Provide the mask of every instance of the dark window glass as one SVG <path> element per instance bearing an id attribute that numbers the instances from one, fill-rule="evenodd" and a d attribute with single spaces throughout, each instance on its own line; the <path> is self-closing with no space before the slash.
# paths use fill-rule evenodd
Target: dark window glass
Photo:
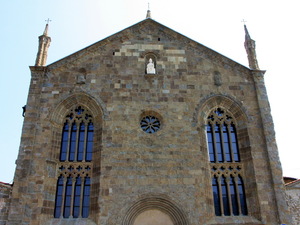
<path id="1" fill-rule="evenodd" d="M 57 184 L 56 196 L 55 205 L 54 217 L 57 218 L 59 218 L 61 214 L 62 206 L 63 192 L 64 180 L 62 176 L 61 175 L 58 179 Z"/>
<path id="2" fill-rule="evenodd" d="M 82 161 L 83 159 L 84 146 L 85 138 L 85 124 L 82 122 L 79 127 L 78 148 L 77 161 Z"/>
<path id="3" fill-rule="evenodd" d="M 231 124 L 230 129 L 231 133 L 231 137 L 233 152 L 234 160 L 235 162 L 239 162 L 240 160 L 238 145 L 237 138 L 236 129 L 234 124 Z"/>
<path id="4" fill-rule="evenodd" d="M 220 117 L 222 117 L 224 112 L 224 111 L 219 108 L 218 108 L 213 112 Z"/>
<path id="5" fill-rule="evenodd" d="M 75 159 L 75 154 L 76 144 L 77 128 L 75 121 L 72 125 L 71 130 L 70 144 L 69 155 L 69 161 L 74 161 Z"/>
<path id="6" fill-rule="evenodd" d="M 232 173 L 235 166 L 226 163 L 231 162 L 240 162 L 240 155 L 238 145 L 237 131 L 232 117 L 220 108 L 216 108 L 207 118 L 208 122 L 206 126 L 207 139 L 207 143 L 209 155 L 209 161 L 213 164 L 212 169 L 214 176 L 212 179 L 212 186 L 214 203 L 215 213 L 216 216 L 220 216 L 224 215 L 227 216 L 233 215 L 235 216 L 248 214 L 245 192 L 242 177 L 238 176 L 239 177 L 227 176 Z M 239 165 L 235 168 L 239 171 L 241 168 Z"/>
<path id="7" fill-rule="evenodd" d="M 93 141 L 94 131 L 94 127 L 92 122 L 91 121 L 88 125 L 87 135 L 87 139 L 86 154 L 86 161 L 91 161 L 92 159 L 92 155 Z"/>
<path id="8" fill-rule="evenodd" d="M 230 147 L 229 138 L 229 136 L 227 126 L 226 124 L 224 125 L 223 126 L 223 140 L 225 152 L 226 161 L 229 162 L 233 161 L 231 159 Z"/>
<path id="9" fill-rule="evenodd" d="M 233 177 L 230 177 L 230 184 L 229 182 L 230 188 L 231 201 L 232 205 L 233 215 L 239 215 L 238 202 L 236 189 L 235 182 Z"/>
<path id="10" fill-rule="evenodd" d="M 215 132 L 216 144 L 217 152 L 218 160 L 219 162 L 223 162 L 224 161 L 223 156 L 222 142 L 221 135 L 220 126 L 219 124 L 215 124 Z"/>
<path id="11" fill-rule="evenodd" d="M 81 189 L 81 178 L 79 177 L 77 177 L 76 180 L 74 194 L 73 212 L 73 216 L 74 218 L 78 218 L 80 213 L 80 205 Z"/>
<path id="12" fill-rule="evenodd" d="M 65 197 L 64 214 L 64 218 L 68 218 L 70 215 L 71 204 L 72 192 L 72 178 L 70 177 L 68 177 L 67 180 L 65 193 Z"/>
<path id="13" fill-rule="evenodd" d="M 67 218 L 71 217 L 76 218 L 82 217 L 87 218 L 89 215 L 90 193 L 91 186 L 89 177 L 81 178 L 82 174 L 89 173 L 91 172 L 92 162 L 93 141 L 94 135 L 94 125 L 91 116 L 88 111 L 79 106 L 77 108 L 71 109 L 70 113 L 66 117 L 66 121 L 63 125 L 59 158 L 60 162 L 59 168 L 60 174 L 57 180 L 57 186 L 55 200 L 54 217 L 58 218 L 62 217 Z M 62 177 L 68 173 L 72 174 L 68 178 Z M 81 163 L 82 161 L 86 161 L 86 163 Z"/>
<path id="14" fill-rule="evenodd" d="M 213 195 L 214 199 L 215 215 L 217 216 L 221 216 L 221 209 L 220 204 L 219 189 L 218 182 L 216 177 L 213 177 L 212 181 Z"/>
<path id="15" fill-rule="evenodd" d="M 238 190 L 240 198 L 241 207 L 242 213 L 243 215 L 247 215 L 248 213 L 247 209 L 246 198 L 245 194 L 243 181 L 241 177 L 239 175 L 238 177 Z"/>
<path id="16" fill-rule="evenodd" d="M 221 178 L 221 182 L 222 196 L 223 203 L 224 213 L 225 216 L 230 216 L 230 210 L 229 205 L 228 192 L 227 188 L 226 179 L 223 175 Z"/>
<path id="17" fill-rule="evenodd" d="M 83 218 L 87 218 L 89 214 L 89 209 L 90 193 L 90 179 L 91 178 L 87 177 L 86 176 L 84 186 L 83 199 L 82 216 Z"/>
<path id="18" fill-rule="evenodd" d="M 208 143 L 209 153 L 210 162 L 215 162 L 215 159 L 214 144 L 212 130 L 212 126 L 213 125 L 209 124 L 206 126 L 207 132 L 207 139 Z"/>
<path id="19" fill-rule="evenodd" d="M 63 127 L 62 135 L 61 146 L 60 157 L 60 161 L 66 161 L 67 153 L 68 139 L 69 139 L 68 135 L 69 133 L 69 127 L 68 122 L 66 122 Z"/>
<path id="20" fill-rule="evenodd" d="M 212 114 L 208 116 L 208 125 L 206 126 L 207 136 L 207 141 L 208 145 L 210 162 L 239 162 L 240 160 L 238 145 L 236 130 L 234 123 L 233 125 L 232 117 L 224 113 L 224 111 L 218 108 Z"/>
<path id="21" fill-rule="evenodd" d="M 160 128 L 160 124 L 161 126 L 159 119 L 154 116 L 149 116 L 151 115 L 143 117 L 140 123 L 142 130 L 147 133 L 153 133 L 157 132 Z"/>

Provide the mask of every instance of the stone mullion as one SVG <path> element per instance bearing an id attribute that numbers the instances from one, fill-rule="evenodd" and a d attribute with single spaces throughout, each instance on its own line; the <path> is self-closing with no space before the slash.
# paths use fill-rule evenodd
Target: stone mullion
<path id="1" fill-rule="evenodd" d="M 76 121 L 76 129 L 77 127 L 76 132 L 76 137 L 75 150 L 74 155 L 75 153 L 74 158 L 74 162 L 77 162 L 78 160 L 78 147 L 79 141 L 80 125 L 80 121 Z"/>
<path id="2" fill-rule="evenodd" d="M 234 177 L 234 184 L 236 192 L 237 197 L 238 207 L 239 214 L 240 216 L 242 211 L 240 199 L 240 195 L 238 187 L 237 177 Z"/>
<path id="3" fill-rule="evenodd" d="M 222 176 L 219 176 L 217 179 L 219 192 L 218 195 L 219 193 L 220 205 L 221 211 L 221 215 L 224 216 L 224 208 L 222 194 L 222 189 L 221 182 Z"/>
<path id="4" fill-rule="evenodd" d="M 230 215 L 233 216 L 234 216 L 233 214 L 232 201 L 231 197 L 230 184 L 230 176 L 225 178 L 227 189 L 227 193 L 226 193 L 228 197 L 229 205 Z"/>
<path id="5" fill-rule="evenodd" d="M 220 131 L 219 129 L 220 132 L 221 150 L 223 157 L 223 161 L 226 162 L 227 162 L 226 158 L 226 154 L 224 146 L 224 142 L 223 131 L 224 122 L 223 125 L 221 122 L 219 126 Z"/>
<path id="6" fill-rule="evenodd" d="M 232 144 L 232 139 L 231 135 L 230 124 L 227 124 L 226 128 L 228 133 L 228 138 L 230 139 L 228 139 L 230 150 L 230 155 L 232 160 L 230 161 L 235 162 L 234 157 L 233 149 Z"/>
<path id="7" fill-rule="evenodd" d="M 85 180 L 84 177 L 81 177 L 81 188 L 80 193 L 81 191 L 80 196 L 80 201 L 79 214 L 79 218 L 82 218 L 82 212 L 83 198 L 84 188 L 84 184 Z"/>
<path id="8" fill-rule="evenodd" d="M 66 161 L 69 161 L 70 144 L 71 140 L 72 126 L 72 121 L 68 120 L 68 130 L 69 128 L 68 133 L 68 139 L 67 148 L 66 157 Z"/>
<path id="9" fill-rule="evenodd" d="M 216 124 L 215 123 L 211 123 L 212 128 L 210 129 L 212 129 L 213 143 L 213 149 L 215 156 L 215 162 L 218 163 L 219 163 L 218 156 L 216 141 L 215 128 Z"/>
<path id="10" fill-rule="evenodd" d="M 63 207 L 61 207 L 60 218 L 63 218 L 63 216 L 65 208 L 65 202 L 66 190 L 68 178 L 63 176 L 63 180 L 64 178 L 63 183 L 62 198 L 62 202 L 61 206 Z"/>
<path id="11" fill-rule="evenodd" d="M 85 128 L 84 141 L 83 156 L 83 160 L 81 161 L 85 162 L 86 160 L 85 161 L 86 157 L 87 145 L 87 140 L 88 136 L 87 138 L 88 126 L 88 121 L 85 121 L 84 125 L 85 123 Z"/>
<path id="12" fill-rule="evenodd" d="M 73 209 L 74 201 L 75 187 L 76 177 L 72 177 L 72 182 L 71 195 L 70 210 L 70 217 L 73 218 Z"/>

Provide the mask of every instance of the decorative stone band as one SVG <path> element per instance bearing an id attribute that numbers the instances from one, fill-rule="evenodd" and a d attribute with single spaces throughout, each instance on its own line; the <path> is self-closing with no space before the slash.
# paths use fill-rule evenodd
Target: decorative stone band
<path id="1" fill-rule="evenodd" d="M 58 176 L 69 177 L 78 177 L 78 176 L 83 178 L 84 177 L 90 176 L 92 173 L 92 163 L 88 162 L 67 162 L 63 163 L 64 162 L 60 163 L 57 169 L 58 173 Z"/>
<path id="2" fill-rule="evenodd" d="M 212 178 L 214 176 L 218 177 L 221 176 L 223 176 L 227 177 L 231 176 L 235 177 L 241 175 L 239 176 L 243 176 L 243 173 L 242 168 L 243 168 L 241 163 L 210 163 L 211 169 Z"/>

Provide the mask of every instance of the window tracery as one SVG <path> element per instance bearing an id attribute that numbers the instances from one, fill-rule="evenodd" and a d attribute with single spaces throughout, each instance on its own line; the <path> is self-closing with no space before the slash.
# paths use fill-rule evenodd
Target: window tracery
<path id="1" fill-rule="evenodd" d="M 217 107 L 208 117 L 208 123 L 206 127 L 207 135 L 207 139 L 209 152 L 210 162 L 239 162 L 240 160 L 236 130 L 235 124 L 233 118 L 229 115 L 224 112 L 225 111 Z"/>
<path id="2" fill-rule="evenodd" d="M 140 123 L 140 125 L 143 131 L 147 133 L 153 133 L 157 132 L 160 128 L 161 124 L 159 119 L 157 117 L 150 115 L 143 117 Z"/>
<path id="3" fill-rule="evenodd" d="M 210 165 L 211 165 L 212 185 L 213 198 L 215 211 L 215 216 L 233 216 L 246 215 L 248 214 L 243 180 L 243 165 L 240 159 L 237 134 L 235 122 L 231 115 L 221 108 L 217 108 L 208 116 L 207 120 L 206 131 Z"/>
<path id="4" fill-rule="evenodd" d="M 94 130 L 93 119 L 89 111 L 79 106 L 70 111 L 63 126 L 60 152 L 59 159 L 60 163 L 58 167 L 58 175 L 55 204 L 54 215 L 55 219 L 60 217 L 67 218 L 71 217 L 76 218 L 87 218 L 89 215 L 90 192 L 92 168 L 92 154 Z"/>

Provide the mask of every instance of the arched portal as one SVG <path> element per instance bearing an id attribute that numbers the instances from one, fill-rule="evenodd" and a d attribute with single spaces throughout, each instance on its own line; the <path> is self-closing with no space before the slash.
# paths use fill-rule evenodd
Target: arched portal
<path id="1" fill-rule="evenodd" d="M 147 210 L 139 214 L 134 221 L 133 225 L 174 225 L 174 224 L 170 217 L 165 213 L 159 210 L 155 209 L 149 209 L 151 210 Z"/>
<path id="2" fill-rule="evenodd" d="M 174 203 L 170 200 L 163 196 L 151 196 L 143 198 L 138 201 L 129 208 L 126 215 L 123 220 L 122 225 L 189 225 L 187 218 L 182 210 Z"/>

